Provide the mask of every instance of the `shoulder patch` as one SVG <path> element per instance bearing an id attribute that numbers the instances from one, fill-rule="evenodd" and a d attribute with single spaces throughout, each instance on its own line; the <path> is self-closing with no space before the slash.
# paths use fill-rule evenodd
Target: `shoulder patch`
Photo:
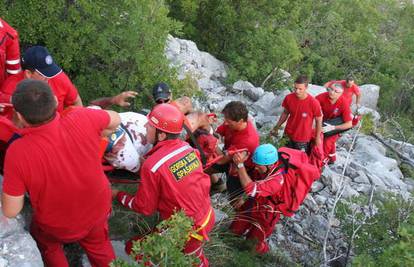
<path id="1" fill-rule="evenodd" d="M 201 164 L 199 160 L 194 151 L 192 151 L 170 165 L 169 168 L 170 171 L 178 182 L 180 180 L 183 178 L 188 175 L 201 166 Z"/>

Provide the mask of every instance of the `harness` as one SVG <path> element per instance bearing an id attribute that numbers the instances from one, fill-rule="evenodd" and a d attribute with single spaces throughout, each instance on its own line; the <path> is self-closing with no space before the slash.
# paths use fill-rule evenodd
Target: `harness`
<path id="1" fill-rule="evenodd" d="M 212 212 L 213 214 L 213 210 L 211 207 L 207 215 L 203 221 L 203 222 L 200 227 L 199 227 L 195 229 L 195 233 L 190 234 L 189 240 L 190 238 L 194 238 L 200 241 L 203 241 L 205 237 L 202 235 L 197 233 L 203 230 L 207 225 L 209 222 L 211 218 Z"/>

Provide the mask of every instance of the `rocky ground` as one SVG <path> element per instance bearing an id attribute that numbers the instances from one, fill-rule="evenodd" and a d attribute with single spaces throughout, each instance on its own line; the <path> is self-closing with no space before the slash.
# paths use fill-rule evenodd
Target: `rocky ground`
<path id="1" fill-rule="evenodd" d="M 363 134 L 356 128 L 344 134 L 338 143 L 338 159 L 336 163 L 325 168 L 320 179 L 313 184 L 311 192 L 300 209 L 293 217 L 282 219 L 270 239 L 270 243 L 273 250 L 282 252 L 293 261 L 303 265 L 314 266 L 323 262 L 323 249 L 327 228 L 331 229 L 326 244 L 327 259 L 333 259 L 345 250 L 346 246 L 340 228 L 340 222 L 337 218 L 330 216 L 336 198 L 340 193 L 341 199 L 346 200 L 360 195 L 369 197 L 372 190 L 382 192 L 392 192 L 400 194 L 406 198 L 410 198 L 414 188 L 414 183 L 412 177 L 404 177 L 396 160 L 387 156 L 387 151 L 384 145 L 374 138 Z M 180 79 L 192 74 L 205 96 L 195 101 L 195 104 L 199 109 L 219 113 L 226 104 L 233 100 L 240 100 L 246 103 L 250 111 L 250 115 L 264 139 L 275 122 L 282 111 L 281 105 L 283 98 L 288 94 L 290 90 L 279 90 L 275 93 L 264 91 L 261 87 L 256 87 L 247 81 L 238 81 L 231 85 L 223 84 L 227 74 L 227 66 L 207 53 L 199 51 L 194 42 L 178 39 L 170 36 L 167 43 L 166 56 L 171 61 L 171 66 L 176 68 Z M 42 266 L 40 256 L 34 242 L 24 228 L 24 223 L 21 218 L 10 220 L 2 218 L 0 222 L 0 267 L 7 266 Z M 362 113 L 371 113 L 375 123 L 379 121 L 380 116 L 376 109 L 377 102 L 379 95 L 379 87 L 375 85 L 362 85 L 361 89 L 363 93 L 363 106 Z M 389 144 L 397 147 L 400 152 L 408 158 L 414 160 L 414 146 L 394 140 L 388 140 Z M 310 92 L 314 95 L 324 91 L 323 87 L 315 85 L 310 85 Z M 290 74 L 283 72 L 285 79 L 290 79 Z M 226 214 L 220 213 L 219 219 L 226 218 Z M 122 252 L 122 245 L 116 244 Z"/>

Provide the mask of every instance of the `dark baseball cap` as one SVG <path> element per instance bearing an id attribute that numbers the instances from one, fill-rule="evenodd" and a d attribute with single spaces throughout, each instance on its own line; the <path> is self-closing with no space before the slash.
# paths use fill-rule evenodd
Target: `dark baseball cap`
<path id="1" fill-rule="evenodd" d="M 155 101 L 162 99 L 170 99 L 171 95 L 171 91 L 169 87 L 166 83 L 162 82 L 158 83 L 153 87 L 153 97 Z"/>
<path id="2" fill-rule="evenodd" d="M 22 61 L 23 65 L 25 69 L 34 69 L 42 75 L 48 78 L 51 78 L 59 74 L 62 70 L 54 61 L 52 57 L 46 48 L 42 46 L 32 46 L 26 50 L 23 56 Z"/>

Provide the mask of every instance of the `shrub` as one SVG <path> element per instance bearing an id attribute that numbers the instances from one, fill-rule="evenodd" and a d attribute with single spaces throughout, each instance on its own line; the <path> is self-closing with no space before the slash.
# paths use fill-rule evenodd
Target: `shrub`
<path id="1" fill-rule="evenodd" d="M 142 257 L 142 261 L 131 266 L 145 266 L 145 262 L 151 262 L 158 266 L 191 266 L 199 261 L 193 255 L 185 255 L 183 252 L 184 247 L 188 239 L 189 234 L 193 232 L 193 223 L 191 219 L 185 215 L 184 211 L 179 211 L 171 216 L 168 220 L 165 220 L 158 224 L 154 232 L 145 236 L 141 241 L 133 242 L 132 252 L 131 256 L 134 260 L 137 256 Z M 112 267 L 127 267 L 131 265 L 122 260 L 118 259 L 111 264 Z"/>
<path id="2" fill-rule="evenodd" d="M 342 228 L 348 240 L 349 244 L 354 244 L 351 249 L 356 257 L 353 263 L 357 266 L 411 266 L 414 253 L 413 239 L 414 235 L 414 208 L 412 204 L 412 200 L 405 200 L 398 195 L 378 193 L 374 197 L 371 207 L 367 207 L 368 202 L 368 198 L 360 198 L 356 199 L 350 204 L 343 203 L 338 207 L 337 216 L 342 220 Z M 352 241 L 351 239 L 355 230 L 359 228 Z"/>
<path id="3" fill-rule="evenodd" d="M 168 33 L 177 32 L 180 28 L 180 24 L 167 17 L 168 11 L 162 0 L 98 1 L 80 0 L 76 1 L 54 0 L 31 0 L 29 1 L 7 1 L 8 4 L 1 7 L 3 17 L 19 31 L 22 46 L 37 44 L 46 46 L 58 63 L 70 76 L 78 88 L 85 103 L 94 98 L 116 94 L 124 90 L 136 89 L 140 84 L 143 89 L 141 103 L 147 105 L 152 102 L 148 100 L 150 89 L 154 83 L 159 81 L 174 82 L 174 71 L 168 67 L 168 63 L 164 55 L 165 44 Z"/>

